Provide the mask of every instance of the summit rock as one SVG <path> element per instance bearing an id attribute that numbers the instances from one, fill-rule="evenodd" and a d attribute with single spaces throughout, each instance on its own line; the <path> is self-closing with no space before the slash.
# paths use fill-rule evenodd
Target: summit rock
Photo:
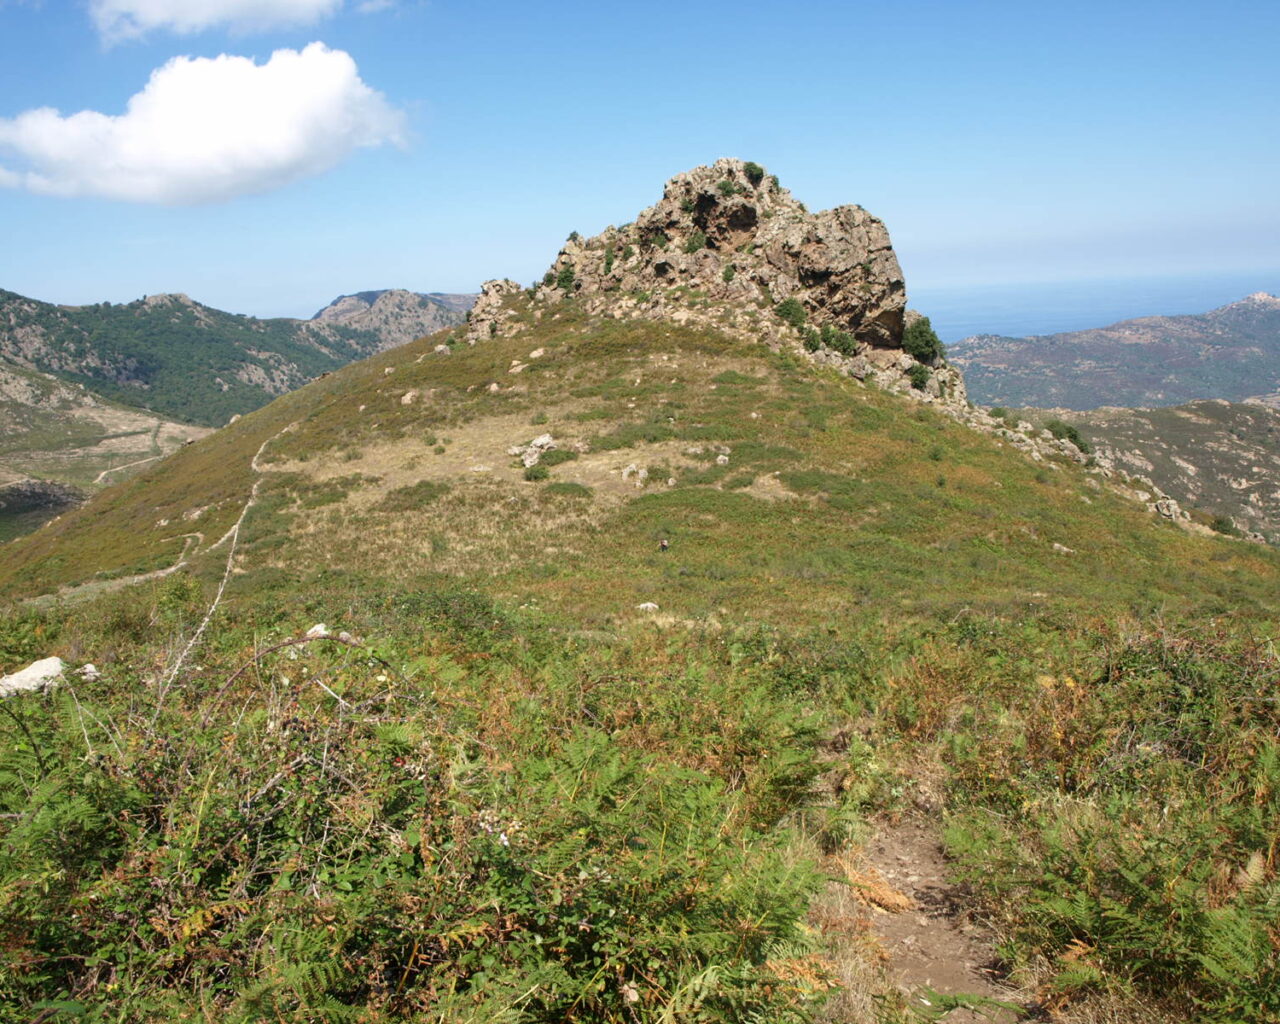
<path id="1" fill-rule="evenodd" d="M 657 203 L 641 212 L 635 221 L 588 238 L 572 234 L 531 296 L 534 309 L 574 299 L 589 314 L 703 324 L 779 348 L 791 347 L 852 374 L 926 399 L 965 403 L 962 379 L 939 356 L 922 360 L 903 351 L 904 332 L 914 315 L 908 312 L 902 272 L 884 223 L 860 206 L 849 204 L 813 214 L 760 165 L 735 159 L 722 159 L 671 177 Z M 510 298 L 522 290 L 512 281 L 488 282 L 470 317 L 469 342 L 522 329 Z M 929 370 L 927 383 L 911 383 L 911 367 L 924 361 Z"/>

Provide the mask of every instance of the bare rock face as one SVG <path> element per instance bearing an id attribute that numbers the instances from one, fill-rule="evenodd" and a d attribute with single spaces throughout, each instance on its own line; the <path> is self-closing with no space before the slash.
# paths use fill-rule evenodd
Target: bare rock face
<path id="1" fill-rule="evenodd" d="M 859 206 L 847 205 L 812 215 L 758 165 L 724 159 L 678 175 L 666 184 L 662 200 L 640 214 L 634 224 L 585 240 L 570 239 L 554 263 L 545 289 L 555 288 L 566 269 L 573 274 L 575 293 L 626 292 L 686 286 L 702 291 L 711 300 L 771 306 L 789 298 L 801 302 L 813 326 L 828 324 L 852 334 L 860 342 L 887 348 L 899 348 L 904 325 L 905 284 L 884 224 Z"/>
<path id="2" fill-rule="evenodd" d="M 778 348 L 794 348 L 813 360 L 923 400 L 967 405 L 962 378 L 939 358 L 928 360 L 926 374 L 911 371 L 920 361 L 902 350 L 903 334 L 908 321 L 904 279 L 884 224 L 858 205 L 848 205 L 812 214 L 759 165 L 732 158 L 679 174 L 666 183 L 661 200 L 638 215 L 636 222 L 584 239 L 572 234 L 532 296 L 534 312 L 572 298 L 589 314 L 699 324 Z M 519 328 L 504 298 L 516 286 L 511 282 L 490 282 L 472 311 L 466 336 L 471 343 Z"/>

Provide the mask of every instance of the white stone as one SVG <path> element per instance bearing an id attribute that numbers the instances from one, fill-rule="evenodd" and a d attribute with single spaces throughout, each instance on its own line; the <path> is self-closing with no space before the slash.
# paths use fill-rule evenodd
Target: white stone
<path id="1" fill-rule="evenodd" d="M 59 657 L 50 657 L 35 662 L 18 672 L 0 678 L 0 699 L 21 692 L 44 691 L 54 686 L 64 673 L 65 667 L 64 662 Z"/>
<path id="2" fill-rule="evenodd" d="M 99 671 L 93 663 L 87 663 L 79 669 L 76 674 L 80 676 L 84 681 L 89 683 L 96 682 L 101 676 Z"/>
<path id="3" fill-rule="evenodd" d="M 636 606 L 636 610 L 649 613 L 656 612 L 659 610 L 659 605 L 651 601 L 647 601 Z"/>
<path id="4" fill-rule="evenodd" d="M 310 628 L 305 635 L 308 637 L 314 637 L 323 636 L 328 634 L 328 628 L 326 624 L 322 623 L 317 623 Z"/>

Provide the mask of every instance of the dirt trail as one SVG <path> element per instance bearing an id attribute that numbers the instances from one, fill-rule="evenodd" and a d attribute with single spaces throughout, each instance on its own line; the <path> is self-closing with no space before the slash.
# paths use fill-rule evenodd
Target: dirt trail
<path id="1" fill-rule="evenodd" d="M 265 470 L 259 460 L 269 444 L 298 425 L 295 421 L 263 441 L 251 460 L 250 467 L 256 479 L 236 521 L 216 542 L 206 547 L 204 533 L 198 532 L 177 535 L 185 540 L 184 546 L 174 563 L 164 568 L 131 576 L 107 580 L 91 580 L 81 584 L 61 587 L 57 592 L 25 599 L 22 604 L 38 607 L 46 606 L 55 602 L 70 603 L 151 580 L 163 578 L 185 568 L 196 555 L 209 553 L 230 542 L 231 552 L 228 561 L 228 576 L 230 571 L 240 530 L 249 512 L 256 505 Z M 224 575 L 223 588 L 227 581 Z"/>
<path id="2" fill-rule="evenodd" d="M 163 454 L 159 455 L 155 455 L 102 470 L 94 479 L 95 484 L 103 484 L 108 476 L 119 471 L 163 458 Z"/>
<path id="3" fill-rule="evenodd" d="M 866 847 L 860 874 L 866 900 L 871 906 L 870 928 L 882 945 L 888 960 L 887 973 L 910 1005 L 928 1018 L 959 1024 L 981 1021 L 1004 1024 L 1026 1018 L 1024 1013 L 994 1005 L 998 1003 L 1026 1005 L 1022 994 L 1001 985 L 993 962 L 992 935 L 973 914 L 973 902 L 963 889 L 949 882 L 947 865 L 934 823 L 910 820 L 884 827 Z M 936 996 L 970 997 L 948 1012 L 945 1007 L 953 1002 Z"/>

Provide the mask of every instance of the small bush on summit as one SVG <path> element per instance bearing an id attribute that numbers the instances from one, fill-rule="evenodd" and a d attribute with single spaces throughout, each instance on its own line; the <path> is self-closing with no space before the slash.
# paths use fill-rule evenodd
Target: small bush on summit
<path id="1" fill-rule="evenodd" d="M 928 317 L 922 317 L 905 329 L 901 346 L 906 353 L 922 363 L 932 363 L 944 357 L 944 350 L 941 342 L 931 325 Z"/>
<path id="2" fill-rule="evenodd" d="M 775 305 L 775 313 L 785 322 L 798 329 L 804 326 L 807 319 L 807 314 L 802 304 L 796 298 L 789 298 Z"/>
<path id="3" fill-rule="evenodd" d="M 764 168 L 755 162 L 747 161 L 744 166 L 744 172 L 749 182 L 754 186 L 759 186 L 763 179 L 765 173 Z"/>

